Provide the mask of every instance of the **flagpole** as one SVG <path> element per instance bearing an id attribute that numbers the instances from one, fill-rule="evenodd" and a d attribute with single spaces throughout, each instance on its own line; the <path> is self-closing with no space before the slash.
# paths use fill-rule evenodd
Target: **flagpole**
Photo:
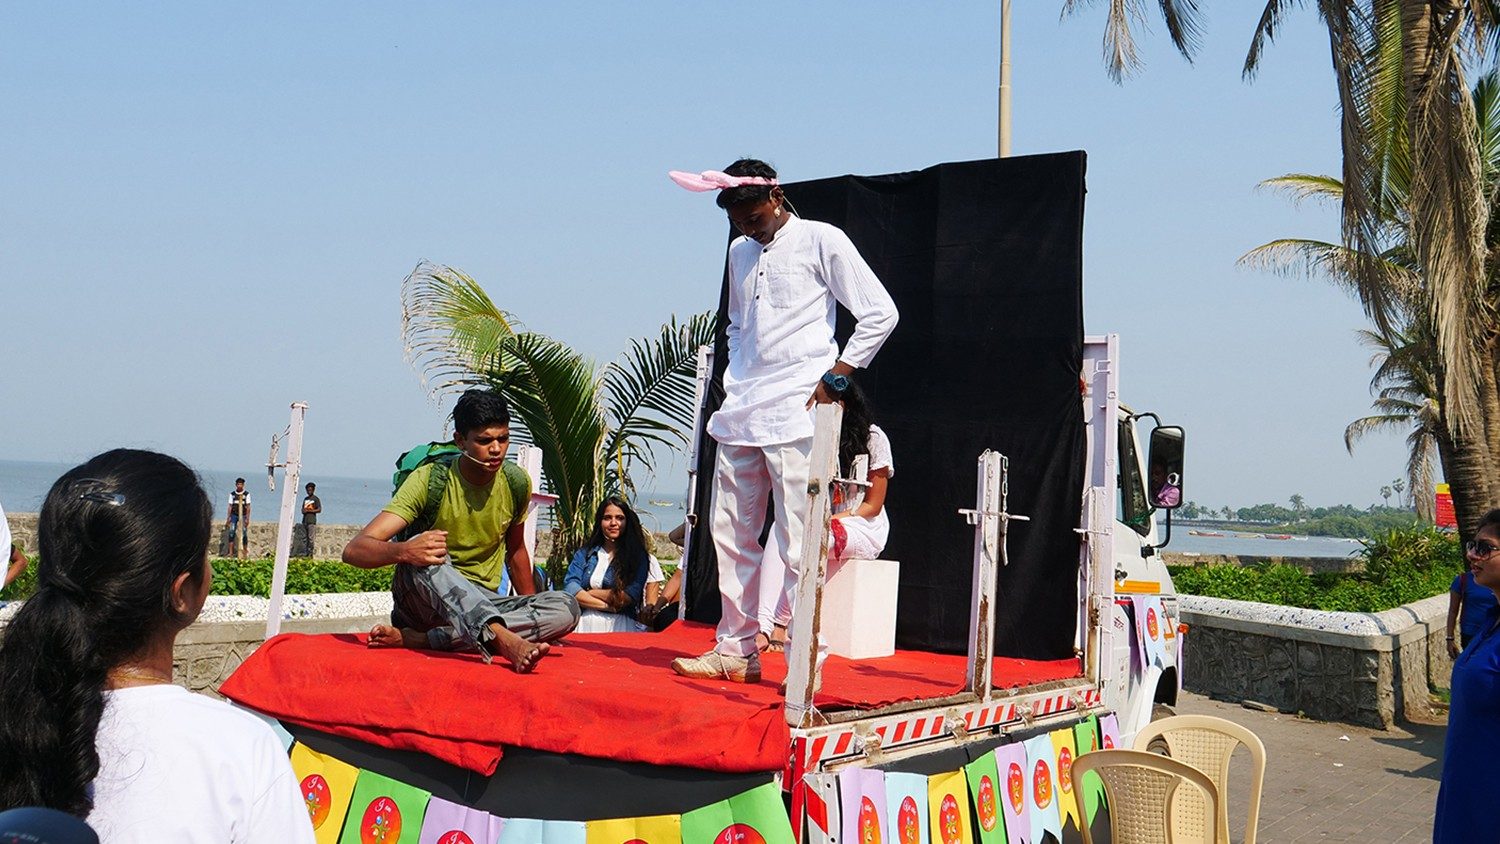
<path id="1" fill-rule="evenodd" d="M 1001 0 L 1001 30 L 999 98 L 998 139 L 998 155 L 1002 158 L 1010 156 L 1011 142 L 1011 67 L 1010 62 L 1011 0 Z"/>

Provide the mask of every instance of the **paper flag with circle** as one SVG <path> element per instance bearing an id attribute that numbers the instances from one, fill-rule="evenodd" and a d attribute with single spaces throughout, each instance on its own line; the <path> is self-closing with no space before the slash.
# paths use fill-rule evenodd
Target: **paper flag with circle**
<path id="1" fill-rule="evenodd" d="M 1024 742 L 1028 765 L 1028 778 L 1027 782 L 1030 818 L 1030 841 L 1034 844 L 1040 844 L 1043 832 L 1050 832 L 1057 840 L 1062 841 L 1061 821 L 1058 807 L 1058 786 L 1055 771 L 1056 760 L 1051 740 L 1048 735 L 1039 735 Z"/>
<path id="2" fill-rule="evenodd" d="M 1093 823 L 1099 807 L 1104 801 L 1103 783 L 1096 772 L 1087 772 L 1081 779 L 1074 781 L 1074 787 L 1082 789 L 1086 799 L 1087 823 Z M 1100 749 L 1098 721 L 1097 716 L 1092 716 L 1074 725 L 1075 748 L 1079 756 Z"/>
<path id="3" fill-rule="evenodd" d="M 928 805 L 930 838 L 931 844 L 974 844 L 966 778 L 962 770 L 928 776 Z"/>
<path id="4" fill-rule="evenodd" d="M 838 786 L 838 775 L 829 773 L 805 774 L 799 791 L 793 794 L 794 802 L 800 801 L 805 822 L 803 842 L 807 844 L 838 844 L 840 839 L 841 815 Z"/>
<path id="5" fill-rule="evenodd" d="M 1122 738 L 1117 717 L 1113 712 L 1099 718 L 1098 722 L 1100 738 L 1100 749 L 1130 749 L 1122 744 Z"/>
<path id="6" fill-rule="evenodd" d="M 1031 831 L 1029 791 L 1028 760 L 1025 745 L 1019 742 L 1013 742 L 996 747 L 993 751 L 998 779 L 1001 807 L 1004 820 L 1008 844 L 1021 844 L 1030 840 Z"/>
<path id="7" fill-rule="evenodd" d="M 886 772 L 885 777 L 887 812 L 891 844 L 926 844 L 930 843 L 927 777 L 923 774 Z"/>
<path id="8" fill-rule="evenodd" d="M 297 742 L 291 749 L 290 760 L 312 822 L 316 841 L 320 844 L 337 844 L 359 774 L 359 769 L 330 756 L 318 753 Z"/>
<path id="9" fill-rule="evenodd" d="M 723 801 L 681 815 L 682 841 L 686 844 L 793 844 L 794 840 L 789 818 L 776 783 L 768 783 Z"/>
<path id="10" fill-rule="evenodd" d="M 842 825 L 841 844 L 879 844 L 890 840 L 887 818 L 884 772 L 876 769 L 862 768 L 848 768 L 838 774 Z"/>
<path id="11" fill-rule="evenodd" d="M 1141 646 L 1142 665 L 1165 668 L 1167 664 L 1166 629 L 1168 622 L 1160 598 L 1156 596 L 1133 596 L 1132 601 L 1136 624 L 1136 633 Z"/>
<path id="12" fill-rule="evenodd" d="M 586 844 L 681 844 L 681 823 L 679 815 L 661 815 L 648 817 L 591 821 L 586 823 Z"/>
<path id="13" fill-rule="evenodd" d="M 422 823 L 419 844 L 495 844 L 502 832 L 505 821 L 486 812 L 434 797 L 429 800 Z"/>
<path id="14" fill-rule="evenodd" d="M 1049 734 L 1053 746 L 1056 763 L 1055 769 L 1058 786 L 1058 808 L 1063 824 L 1081 828 L 1076 798 L 1074 791 L 1077 786 L 1072 776 L 1072 764 L 1077 755 L 1073 728 L 1065 727 L 1054 731 Z"/>
<path id="15" fill-rule="evenodd" d="M 997 772 L 995 756 L 992 751 L 965 765 L 964 769 L 978 830 L 979 844 L 1003 844 L 1007 840 L 1002 808 L 999 804 L 1003 798 L 1001 782 Z"/>
<path id="16" fill-rule="evenodd" d="M 506 820 L 498 844 L 586 844 L 586 828 L 584 822 L 512 818 Z"/>
<path id="17" fill-rule="evenodd" d="M 426 807 L 431 793 L 361 768 L 355 785 L 339 844 L 418 844 Z"/>

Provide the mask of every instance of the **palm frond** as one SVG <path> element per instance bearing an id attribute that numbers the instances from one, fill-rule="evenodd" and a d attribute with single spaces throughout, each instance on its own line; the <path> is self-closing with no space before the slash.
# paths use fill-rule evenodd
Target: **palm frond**
<path id="1" fill-rule="evenodd" d="M 699 347 L 713 342 L 717 319 L 712 311 L 692 316 L 681 325 L 674 318 L 664 325 L 658 337 L 632 341 L 631 347 L 620 360 L 608 366 L 603 375 L 603 391 L 611 432 L 605 446 L 605 455 L 612 457 L 620 453 L 627 443 L 637 443 L 644 446 L 654 443 L 677 449 L 688 443 L 685 431 L 691 424 L 694 413 L 696 359 Z M 649 447 L 632 448 L 632 456 L 650 469 L 652 465 Z"/>
<path id="2" fill-rule="evenodd" d="M 1107 74 L 1117 83 L 1134 74 L 1141 66 L 1132 27 L 1143 27 L 1147 24 L 1143 0 L 1108 0 L 1103 43 L 1104 60 Z M 1197 0 L 1158 0 L 1158 6 L 1173 45 L 1184 58 L 1191 62 L 1200 44 L 1202 35 L 1201 18 L 1202 14 Z M 1082 0 L 1063 0 L 1062 17 L 1073 15 L 1085 5 L 1093 5 Z"/>
<path id="3" fill-rule="evenodd" d="M 1308 199 L 1319 199 L 1333 201 L 1342 201 L 1344 190 L 1342 181 L 1332 176 L 1300 173 L 1292 173 L 1264 180 L 1256 186 L 1261 189 L 1273 190 L 1289 195 L 1295 204 Z"/>
<path id="4" fill-rule="evenodd" d="M 1246 80 L 1253 79 L 1257 72 L 1265 47 L 1274 41 L 1286 11 L 1293 5 L 1301 5 L 1301 0 L 1268 0 L 1255 29 L 1250 46 L 1242 70 L 1242 75 Z"/>
<path id="5" fill-rule="evenodd" d="M 401 291 L 402 315 L 402 336 L 405 360 L 417 371 L 424 388 L 435 401 L 444 394 L 486 383 L 482 374 L 492 367 L 503 341 L 516 333 L 520 326 L 513 316 L 497 307 L 474 279 L 455 268 L 423 261 L 403 281 Z"/>

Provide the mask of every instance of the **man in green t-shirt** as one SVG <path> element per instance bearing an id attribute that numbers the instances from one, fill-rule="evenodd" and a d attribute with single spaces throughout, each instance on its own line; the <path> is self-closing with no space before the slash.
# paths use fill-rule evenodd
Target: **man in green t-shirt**
<path id="1" fill-rule="evenodd" d="M 509 442 L 509 412 L 505 400 L 493 390 L 467 390 L 454 408 L 454 441 L 462 453 L 446 467 L 448 477 L 435 513 L 427 513 L 429 484 L 436 464 L 421 465 L 404 480 L 388 505 L 344 548 L 343 561 L 365 569 L 394 565 L 392 625 L 376 625 L 370 633 L 370 647 L 402 647 L 446 650 L 477 649 L 487 656 L 498 651 L 520 672 L 530 671 L 549 650 L 548 644 L 574 629 L 580 614 L 575 599 L 563 592 L 536 593 L 530 557 L 524 541 L 524 524 L 530 491 L 528 479 L 516 488 L 508 481 L 505 455 Z M 402 541 L 390 541 L 413 523 L 430 524 L 432 528 Z M 518 595 L 504 597 L 496 592 L 506 571 Z"/>

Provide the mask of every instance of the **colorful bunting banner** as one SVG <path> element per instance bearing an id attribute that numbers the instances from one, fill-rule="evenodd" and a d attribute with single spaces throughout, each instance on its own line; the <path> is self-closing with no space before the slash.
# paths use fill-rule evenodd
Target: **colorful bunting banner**
<path id="1" fill-rule="evenodd" d="M 1048 735 L 1039 735 L 1024 742 L 1029 768 L 1028 795 L 1030 802 L 1030 841 L 1034 844 L 1040 844 L 1043 832 L 1050 832 L 1057 840 L 1062 841 L 1061 819 L 1058 809 L 1058 788 L 1055 770 L 1056 761 L 1051 740 Z"/>
<path id="2" fill-rule="evenodd" d="M 1074 781 L 1074 787 L 1082 789 L 1085 797 L 1088 824 L 1093 824 L 1099 807 L 1103 803 L 1104 794 L 1102 781 L 1096 772 L 1088 772 L 1078 781 Z M 1079 756 L 1100 749 L 1098 720 L 1095 715 L 1074 725 L 1075 748 Z"/>
<path id="3" fill-rule="evenodd" d="M 431 795 L 427 791 L 410 786 L 368 770 L 361 769 L 352 795 L 339 844 L 418 844 L 425 810 Z"/>
<path id="4" fill-rule="evenodd" d="M 488 813 L 432 796 L 428 803 L 421 827 L 419 844 L 495 844 L 502 832 L 505 821 Z"/>
<path id="5" fill-rule="evenodd" d="M 886 815 L 891 834 L 888 840 L 896 844 L 930 844 L 928 812 L 928 790 L 927 777 L 921 774 L 889 772 L 885 773 Z"/>
<path id="6" fill-rule="evenodd" d="M 1029 767 L 1025 745 L 1018 741 L 996 747 L 993 752 L 1001 795 L 1000 802 L 1003 814 L 1008 844 L 1021 844 L 1030 840 L 1031 832 L 1031 820 L 1027 788 Z"/>
<path id="7" fill-rule="evenodd" d="M 999 805 L 1000 789 L 994 752 L 990 751 L 964 766 L 965 773 L 978 826 L 978 837 L 981 844 L 1004 844 L 1006 835 L 1002 811 Z"/>
<path id="8" fill-rule="evenodd" d="M 778 788 L 774 783 L 768 783 L 728 799 L 681 815 L 682 841 L 686 844 L 794 844 L 794 838 L 789 819 Z"/>
<path id="9" fill-rule="evenodd" d="M 806 819 L 804 844 L 838 844 L 840 837 L 841 821 L 837 774 L 806 774 L 801 785 L 801 795 L 804 815 Z M 925 803 L 925 777 L 922 796 Z"/>
<path id="10" fill-rule="evenodd" d="M 1113 712 L 1101 717 L 1098 722 L 1100 735 L 1100 743 L 1101 749 L 1130 749 L 1123 746 L 1117 717 Z"/>
<path id="11" fill-rule="evenodd" d="M 1159 596 L 1134 596 L 1132 600 L 1137 630 L 1137 638 L 1140 643 L 1141 664 L 1145 667 L 1156 666 L 1164 669 L 1167 664 L 1166 629 L 1168 622 Z"/>
<path id="12" fill-rule="evenodd" d="M 1074 733 L 1071 728 L 1065 727 L 1056 730 L 1049 734 L 1053 747 L 1056 763 L 1056 775 L 1058 786 L 1058 809 L 1064 826 L 1070 824 L 1075 828 L 1081 828 L 1076 798 L 1074 792 L 1076 785 L 1072 777 L 1072 764 L 1077 755 Z"/>
<path id="13" fill-rule="evenodd" d="M 848 768 L 838 774 L 840 799 L 843 820 L 841 841 L 845 844 L 877 844 L 890 840 L 887 812 L 884 772 L 877 769 L 863 768 Z"/>
<path id="14" fill-rule="evenodd" d="M 290 752 L 291 763 L 310 817 L 318 844 L 337 844 L 360 770 L 333 757 L 316 752 L 297 742 Z"/>
<path id="15" fill-rule="evenodd" d="M 932 844 L 974 844 L 965 776 L 961 770 L 950 773 L 928 776 L 929 817 L 930 837 Z"/>
<path id="16" fill-rule="evenodd" d="M 682 840 L 680 815 L 662 815 L 649 817 L 592 821 L 586 823 L 586 844 L 679 844 Z"/>
<path id="17" fill-rule="evenodd" d="M 587 844 L 586 824 L 582 822 L 516 818 L 506 819 L 498 844 Z"/>

